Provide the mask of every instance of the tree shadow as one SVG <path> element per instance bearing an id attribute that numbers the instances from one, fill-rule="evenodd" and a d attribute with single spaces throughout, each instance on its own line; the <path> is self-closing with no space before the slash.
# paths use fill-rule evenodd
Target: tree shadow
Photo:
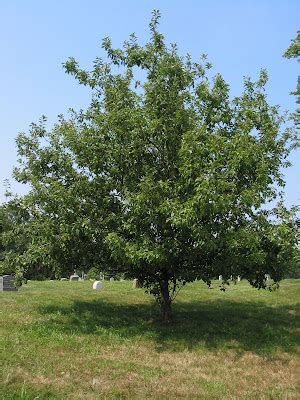
<path id="1" fill-rule="evenodd" d="M 223 350 L 234 349 L 241 352 L 250 351 L 258 354 L 271 356 L 278 350 L 290 353 L 295 352 L 299 341 L 299 335 L 296 328 L 300 322 L 294 306 L 271 307 L 261 303 L 239 303 L 227 300 L 209 301 L 198 301 L 174 304 L 175 322 L 168 326 L 164 325 L 160 322 L 160 314 L 158 308 L 148 304 L 119 304 L 111 303 L 101 299 L 90 301 L 76 301 L 70 306 L 46 306 L 39 308 L 39 313 L 51 317 L 42 322 L 47 325 L 47 331 L 58 331 L 63 333 L 108 335 L 121 339 L 141 339 L 152 340 L 156 345 L 157 351 L 174 351 L 191 350 L 204 347 L 209 350 Z"/>

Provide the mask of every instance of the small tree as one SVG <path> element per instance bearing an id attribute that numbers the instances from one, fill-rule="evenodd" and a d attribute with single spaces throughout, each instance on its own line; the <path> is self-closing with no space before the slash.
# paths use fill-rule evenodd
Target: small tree
<path id="1" fill-rule="evenodd" d="M 73 112 L 69 120 L 61 117 L 51 133 L 46 131 L 44 118 L 37 126 L 33 124 L 29 135 L 19 134 L 17 141 L 21 165 L 15 173 L 19 181 L 31 183 L 32 189 L 29 197 L 31 204 L 47 224 L 49 234 L 46 242 L 55 244 L 60 250 L 52 253 L 64 255 L 74 253 L 80 263 L 88 257 L 90 266 L 102 264 L 101 271 L 114 265 L 129 278 L 138 278 L 144 288 L 153 294 L 160 305 L 165 323 L 172 319 L 171 304 L 183 284 L 200 278 L 209 284 L 219 274 L 223 276 L 223 285 L 239 275 L 249 280 L 254 287 L 263 288 L 267 286 L 265 274 L 270 274 L 276 283 L 282 278 L 285 266 L 295 246 L 295 227 L 287 217 L 280 223 L 271 221 L 270 212 L 262 211 L 262 206 L 277 197 L 279 188 L 284 186 L 281 170 L 286 164 L 293 137 L 292 129 L 281 131 L 280 127 L 284 120 L 277 108 L 267 104 L 265 89 L 268 74 L 262 70 L 257 83 L 245 78 L 244 91 L 241 96 L 230 99 L 228 86 L 218 73 L 211 84 L 206 74 L 210 66 L 204 54 L 199 62 L 193 62 L 191 56 L 183 57 L 179 55 L 176 45 L 166 46 L 163 36 L 158 30 L 159 12 L 154 12 L 150 25 L 151 39 L 145 46 L 140 46 L 133 34 L 121 49 L 114 49 L 109 38 L 103 39 L 103 47 L 107 54 L 108 61 L 97 58 L 90 72 L 81 69 L 73 57 L 64 64 L 65 71 L 92 90 L 91 106 L 85 111 Z"/>

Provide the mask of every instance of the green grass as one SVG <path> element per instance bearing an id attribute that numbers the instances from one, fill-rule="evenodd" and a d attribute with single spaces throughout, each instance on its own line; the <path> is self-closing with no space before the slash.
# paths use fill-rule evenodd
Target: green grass
<path id="1" fill-rule="evenodd" d="M 140 399 L 152 397 L 158 399 L 190 398 L 209 399 L 295 399 L 300 397 L 297 381 L 299 372 L 299 314 L 300 280 L 285 280 L 277 292 L 256 291 L 245 282 L 232 285 L 226 293 L 218 291 L 218 282 L 214 282 L 214 289 L 210 290 L 202 283 L 198 282 L 185 286 L 174 304 L 175 322 L 170 326 L 161 325 L 159 310 L 151 298 L 140 289 L 132 289 L 130 282 L 105 282 L 103 291 L 98 292 L 91 289 L 92 282 L 30 282 L 17 292 L 0 292 L 0 356 L 0 399 Z"/>

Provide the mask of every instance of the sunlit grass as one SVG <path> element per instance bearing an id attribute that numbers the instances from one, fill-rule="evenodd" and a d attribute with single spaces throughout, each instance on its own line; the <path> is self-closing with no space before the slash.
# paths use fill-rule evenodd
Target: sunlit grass
<path id="1" fill-rule="evenodd" d="M 0 334 L 1 338 L 1 399 L 62 399 L 173 398 L 289 399 L 298 398 L 297 383 L 299 371 L 299 312 L 300 282 L 295 280 L 285 280 L 277 292 L 256 291 L 243 282 L 233 285 L 224 294 L 218 290 L 218 282 L 214 282 L 214 289 L 209 289 L 202 283 L 196 282 L 185 287 L 174 304 L 175 322 L 170 326 L 161 325 L 159 310 L 151 298 L 140 289 L 132 289 L 131 282 L 105 282 L 104 290 L 99 292 L 91 290 L 92 282 L 30 282 L 17 292 L 5 292 L 0 294 L 1 314 Z"/>

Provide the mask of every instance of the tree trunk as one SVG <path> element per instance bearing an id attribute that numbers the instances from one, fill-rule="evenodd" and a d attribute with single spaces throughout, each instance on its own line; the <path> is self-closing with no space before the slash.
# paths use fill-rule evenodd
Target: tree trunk
<path id="1" fill-rule="evenodd" d="M 160 302 L 162 313 L 162 318 L 164 323 L 168 323 L 172 322 L 173 318 L 171 306 L 172 301 L 169 294 L 169 284 L 168 280 L 163 280 L 165 281 L 162 281 L 160 286 L 161 290 L 161 302 Z"/>

